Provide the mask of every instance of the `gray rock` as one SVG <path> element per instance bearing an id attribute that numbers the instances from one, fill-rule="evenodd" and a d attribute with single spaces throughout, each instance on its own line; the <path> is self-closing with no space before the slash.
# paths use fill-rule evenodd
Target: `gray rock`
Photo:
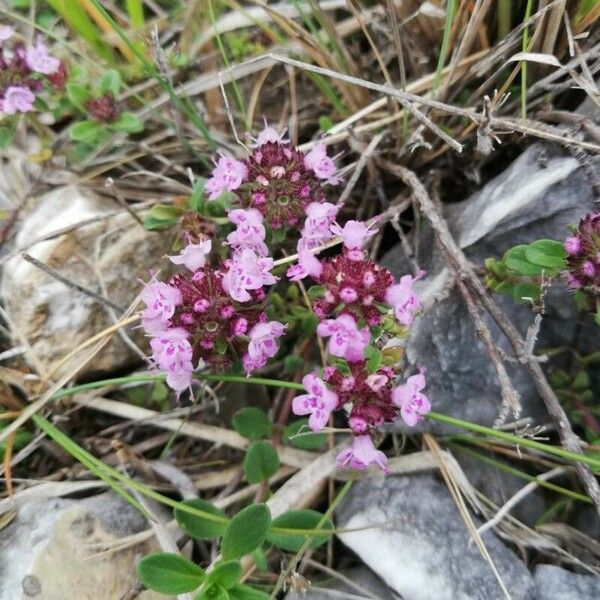
<path id="1" fill-rule="evenodd" d="M 469 258 L 479 265 L 489 256 L 500 258 L 509 247 L 542 238 L 563 239 L 568 233 L 567 225 L 576 222 L 594 207 L 594 197 L 586 176 L 574 158 L 560 154 L 551 147 L 537 144 L 527 149 L 510 167 L 471 198 L 445 207 L 445 215 L 452 233 Z M 462 419 L 491 426 L 499 413 L 501 398 L 496 372 L 476 333 L 463 301 L 455 289 L 443 301 L 433 302 L 450 278 L 430 230 L 424 230 L 417 247 L 417 258 L 420 266 L 428 272 L 428 277 L 416 286 L 427 308 L 413 326 L 406 350 L 409 371 L 424 365 L 427 369 L 427 393 L 435 410 Z M 546 311 L 538 346 L 545 347 L 566 344 L 573 345 L 576 337 L 576 311 L 573 300 L 562 286 L 555 286 L 549 291 L 546 301 Z M 522 417 L 529 416 L 538 421 L 546 419 L 546 413 L 529 377 L 522 367 L 506 363 L 507 370 L 521 397 L 523 408 Z M 497 300 L 513 323 L 525 334 L 534 317 L 526 305 L 517 305 L 510 297 L 496 296 Z M 400 251 L 394 248 L 383 261 L 398 276 L 410 270 Z M 498 328 L 486 314 L 484 318 L 497 345 L 510 354 L 510 347 Z M 451 427 L 432 421 L 425 421 L 419 427 L 441 433 L 452 431 Z"/>
<path id="2" fill-rule="evenodd" d="M 159 549 L 153 539 L 99 555 L 98 543 L 103 547 L 118 547 L 125 538 L 148 528 L 148 523 L 136 509 L 112 493 L 105 493 L 85 500 L 37 499 L 20 506 L 16 518 L 0 531 L 0 600 L 118 600 L 136 581 L 135 564 L 140 557 Z M 163 600 L 165 596 L 146 591 L 139 596 L 140 600 Z"/>
<path id="3" fill-rule="evenodd" d="M 579 575 L 553 565 L 538 565 L 534 572 L 534 577 L 536 588 L 535 600 L 598 600 L 600 597 L 600 576 L 586 575 Z"/>
<path id="4" fill-rule="evenodd" d="M 429 474 L 364 480 L 356 483 L 336 511 L 339 527 L 359 530 L 340 534 L 340 539 L 350 548 L 378 575 L 405 600 L 506 600 L 489 565 L 482 557 L 474 544 L 446 487 Z M 496 567 L 513 600 L 531 600 L 533 591 L 533 580 L 522 561 L 490 532 L 485 532 L 482 537 Z"/>
<path id="5" fill-rule="evenodd" d="M 458 461 L 466 477 L 471 485 L 499 506 L 503 505 L 529 482 L 495 466 L 466 454 L 457 449 L 453 454 Z M 510 510 L 510 514 L 529 526 L 534 526 L 547 508 L 547 500 L 543 489 L 538 487 L 529 493 Z M 494 456 L 495 461 L 504 462 L 500 456 Z"/>
<path id="6" fill-rule="evenodd" d="M 100 273 L 108 297 L 119 306 L 126 308 L 140 290 L 139 279 L 148 280 L 150 269 L 156 269 L 160 259 L 168 250 L 168 237 L 147 231 L 126 213 L 114 214 L 120 210 L 117 204 L 90 191 L 73 186 L 56 189 L 36 199 L 34 207 L 24 218 L 15 241 L 16 250 L 23 250 L 67 279 L 101 294 Z M 66 355 L 80 344 L 114 323 L 105 305 L 59 281 L 17 255 L 6 262 L 3 272 L 2 294 L 17 346 L 25 338 L 29 345 L 25 357 L 38 370 L 50 371 Z M 79 371 L 79 376 L 124 368 L 137 357 L 118 335 L 113 335 L 97 356 Z M 36 240 L 95 217 L 97 221 L 44 241 Z M 82 361 L 80 354 L 61 366 L 60 373 L 67 372 Z M 129 328 L 128 332 L 137 343 L 145 342 L 142 330 Z"/>

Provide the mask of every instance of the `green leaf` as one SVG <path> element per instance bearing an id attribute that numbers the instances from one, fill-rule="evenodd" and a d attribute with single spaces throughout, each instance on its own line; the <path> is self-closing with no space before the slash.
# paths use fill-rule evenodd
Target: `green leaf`
<path id="1" fill-rule="evenodd" d="M 151 215 L 146 215 L 144 219 L 144 228 L 149 231 L 165 229 L 173 226 L 177 224 L 177 219 L 165 220 L 161 220 L 157 219 Z"/>
<path id="2" fill-rule="evenodd" d="M 307 290 L 308 296 L 312 299 L 318 299 L 323 298 L 327 290 L 326 290 L 325 286 L 312 286 Z"/>
<path id="3" fill-rule="evenodd" d="M 266 538 L 271 519 L 269 508 L 264 504 L 253 504 L 240 511 L 230 522 L 223 536 L 221 547 L 221 552 L 224 559 L 229 560 L 239 558 L 250 553 L 261 545 Z"/>
<path id="4" fill-rule="evenodd" d="M 109 92 L 116 98 L 119 94 L 121 86 L 121 77 L 120 73 L 116 70 L 110 68 L 103 76 L 100 81 L 99 88 L 99 94 L 103 95 Z"/>
<path id="5" fill-rule="evenodd" d="M 9 147 L 12 142 L 16 131 L 16 129 L 11 127 L 0 127 L 0 149 L 5 149 Z"/>
<path id="6" fill-rule="evenodd" d="M 230 600 L 230 596 L 225 588 L 220 585 L 216 583 L 212 583 L 206 587 L 201 590 L 199 594 L 195 596 L 194 600 Z"/>
<path id="7" fill-rule="evenodd" d="M 540 286 L 532 283 L 516 283 L 512 289 L 512 294 L 514 299 L 518 301 L 525 302 L 530 298 L 534 301 L 538 300 L 540 295 Z"/>
<path id="8" fill-rule="evenodd" d="M 246 478 L 249 483 L 259 483 L 267 480 L 276 473 L 280 465 L 279 457 L 270 442 L 264 441 L 255 441 L 248 449 L 244 460 L 243 467 Z"/>
<path id="9" fill-rule="evenodd" d="M 251 553 L 255 564 L 258 570 L 266 571 L 268 568 L 268 564 L 266 555 L 262 548 L 259 547 Z"/>
<path id="10" fill-rule="evenodd" d="M 600 325 L 600 304 L 598 304 L 596 310 L 594 317 L 595 322 L 599 327 Z"/>
<path id="11" fill-rule="evenodd" d="M 284 368 L 287 373 L 294 373 L 299 370 L 304 366 L 304 361 L 301 357 L 294 355 L 290 354 L 284 358 Z"/>
<path id="12" fill-rule="evenodd" d="M 208 581 L 219 583 L 224 589 L 229 589 L 240 581 L 242 574 L 242 568 L 240 562 L 236 560 L 230 561 L 221 561 L 215 565 L 214 569 L 208 574 Z"/>
<path id="13" fill-rule="evenodd" d="M 183 556 L 170 553 L 157 553 L 146 556 L 137 564 L 137 574 L 141 584 L 154 591 L 165 594 L 179 594 L 194 591 L 204 582 L 206 576 L 204 570 Z"/>
<path id="14" fill-rule="evenodd" d="M 195 181 L 193 188 L 192 193 L 189 200 L 189 205 L 192 210 L 196 212 L 201 212 L 201 208 L 203 205 L 205 194 L 204 190 L 207 179 L 200 178 Z"/>
<path id="15" fill-rule="evenodd" d="M 292 422 L 285 427 L 283 439 L 285 443 L 299 449 L 311 450 L 324 448 L 327 442 L 327 434 L 323 433 L 313 433 L 308 426 L 308 419 L 304 418 Z M 308 434 L 297 437 L 293 437 L 301 431 Z"/>
<path id="16" fill-rule="evenodd" d="M 259 408 L 253 407 L 245 407 L 234 414 L 232 421 L 234 429 L 242 436 L 252 440 L 260 439 L 269 435 L 272 428 L 272 424 L 267 414 Z"/>
<path id="17" fill-rule="evenodd" d="M 214 520 L 210 520 L 180 509 L 175 507 L 174 514 L 179 526 L 192 537 L 198 539 L 215 539 L 221 537 L 224 533 L 228 524 L 226 521 L 221 522 Z M 187 500 L 181 503 L 188 506 L 218 517 L 227 518 L 224 512 L 209 502 L 198 498 Z"/>
<path id="18" fill-rule="evenodd" d="M 318 120 L 319 124 L 319 128 L 325 133 L 326 133 L 334 126 L 333 122 L 330 117 L 326 115 L 321 115 Z"/>
<path id="19" fill-rule="evenodd" d="M 317 315 L 311 312 L 302 318 L 302 326 L 303 334 L 307 337 L 313 336 L 315 334 L 319 321 Z"/>
<path id="20" fill-rule="evenodd" d="M 264 592 L 255 589 L 247 585 L 240 584 L 235 586 L 229 590 L 229 596 L 231 600 L 269 600 L 270 596 Z"/>
<path id="21" fill-rule="evenodd" d="M 527 276 L 537 276 L 541 275 L 544 269 L 538 265 L 534 265 L 528 261 L 525 254 L 527 247 L 526 245 L 518 245 L 508 250 L 504 256 L 504 264 L 510 269 L 520 274 Z"/>
<path id="22" fill-rule="evenodd" d="M 222 338 L 218 338 L 215 343 L 215 348 L 219 354 L 223 355 L 227 352 L 228 346 L 226 340 Z"/>
<path id="23" fill-rule="evenodd" d="M 119 117 L 111 124 L 111 128 L 120 131 L 128 133 L 136 133 L 141 131 L 145 128 L 142 123 L 138 117 L 134 114 L 130 112 L 124 112 L 119 115 Z"/>
<path id="24" fill-rule="evenodd" d="M 371 373 L 376 372 L 382 364 L 383 358 L 381 351 L 373 346 L 370 345 L 366 347 L 364 352 L 366 360 L 366 364 L 367 370 Z"/>
<path id="25" fill-rule="evenodd" d="M 66 92 L 68 98 L 74 106 L 83 112 L 87 112 L 85 105 L 90 98 L 90 94 L 86 88 L 76 83 L 68 83 L 66 86 Z"/>
<path id="26" fill-rule="evenodd" d="M 323 514 L 313 510 L 305 509 L 301 510 L 294 510 L 287 512 L 273 520 L 272 527 L 302 530 L 315 530 L 319 529 L 332 530 L 334 525 L 329 520 L 325 520 L 323 525 L 319 528 L 319 524 L 323 518 Z M 315 548 L 326 542 L 329 537 L 328 533 L 316 536 L 309 536 L 301 534 L 293 535 L 269 531 L 266 539 L 275 546 L 291 552 L 298 552 L 307 540 L 310 540 L 309 548 Z"/>
<path id="27" fill-rule="evenodd" d="M 72 140 L 81 142 L 90 145 L 95 143 L 101 131 L 101 124 L 94 121 L 86 120 L 84 121 L 74 123 L 69 129 L 69 135 Z"/>
<path id="28" fill-rule="evenodd" d="M 562 243 L 554 240 L 545 239 L 535 241 L 525 248 L 525 257 L 531 263 L 553 269 L 561 270 L 566 268 L 566 260 L 567 254 Z"/>

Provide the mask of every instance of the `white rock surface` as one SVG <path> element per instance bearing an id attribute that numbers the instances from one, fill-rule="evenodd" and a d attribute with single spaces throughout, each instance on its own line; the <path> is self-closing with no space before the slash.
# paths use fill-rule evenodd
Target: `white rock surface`
<path id="1" fill-rule="evenodd" d="M 431 474 L 396 477 L 367 478 L 355 484 L 336 511 L 339 527 L 356 531 L 339 534 L 340 539 L 360 557 L 382 580 L 405 600 L 507 600 L 492 570 L 473 543 L 447 488 Z M 512 600 L 533 600 L 533 580 L 523 562 L 490 531 L 482 535 L 483 541 Z"/>
<path id="2" fill-rule="evenodd" d="M 153 540 L 121 550 L 100 554 L 94 545 L 99 543 L 110 544 L 148 527 L 144 517 L 132 507 L 114 495 L 108 493 L 80 501 L 57 499 L 32 501 L 19 509 L 17 517 L 0 532 L 0 600 L 117 600 L 136 582 L 135 565 L 138 559 L 150 552 L 159 550 Z M 139 596 L 139 600 L 166 600 L 166 596 L 146 591 Z"/>
<path id="3" fill-rule="evenodd" d="M 109 298 L 120 307 L 127 307 L 140 289 L 139 279 L 148 280 L 149 269 L 156 268 L 161 257 L 167 250 L 165 236 L 146 231 L 126 213 L 110 216 L 120 210 L 115 202 L 74 186 L 66 186 L 49 192 L 36 200 L 33 210 L 25 217 L 15 241 L 16 250 L 23 250 L 65 277 L 88 289 L 102 293 L 97 272 L 101 273 Z M 36 359 L 47 370 L 78 345 L 113 323 L 104 305 L 90 297 L 69 287 L 17 255 L 6 263 L 3 274 L 2 295 L 15 332 L 25 337 L 32 349 L 25 357 L 34 366 Z M 111 340 L 94 360 L 80 371 L 79 375 L 108 371 L 126 366 L 134 355 L 117 334 Z M 52 239 L 35 243 L 39 239 L 91 218 L 101 219 Z M 64 372 L 78 362 L 76 358 L 62 368 Z M 141 332 L 129 329 L 141 341 Z M 15 334 L 15 344 L 21 343 Z"/>
<path id="4" fill-rule="evenodd" d="M 600 597 L 600 576 L 576 574 L 556 566 L 552 565 L 538 565 L 535 570 L 534 577 L 536 585 L 536 591 L 535 600 L 598 600 Z"/>

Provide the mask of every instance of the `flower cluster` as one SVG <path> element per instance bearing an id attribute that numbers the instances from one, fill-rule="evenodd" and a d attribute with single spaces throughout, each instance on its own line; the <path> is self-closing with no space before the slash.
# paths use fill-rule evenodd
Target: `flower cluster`
<path id="1" fill-rule="evenodd" d="M 600 299 L 600 211 L 586 215 L 581 221 L 575 233 L 565 240 L 564 246 L 567 253 L 567 266 L 568 270 L 566 274 L 568 283 L 571 288 L 581 290 L 595 305 Z"/>
<path id="2" fill-rule="evenodd" d="M 306 154 L 293 147 L 283 136 L 267 126 L 256 139 L 251 153 L 245 160 L 238 160 L 223 154 L 219 158 L 205 187 L 209 200 L 217 199 L 223 192 L 234 192 L 242 208 L 253 209 L 260 213 L 269 227 L 275 230 L 288 226 L 295 226 L 304 220 L 307 207 L 311 204 L 322 204 L 325 200 L 323 184 L 336 184 L 340 180 L 333 159 L 327 156 L 324 144 L 318 143 Z"/>
<path id="3" fill-rule="evenodd" d="M 48 53 L 48 49 L 42 41 L 38 40 L 33 46 L 28 48 L 22 42 L 15 42 L 10 45 L 6 42 L 12 42 L 15 36 L 13 29 L 7 26 L 0 26 L 0 113 L 7 115 L 13 115 L 17 113 L 26 113 L 34 110 L 34 103 L 38 94 L 43 90 L 45 83 L 57 88 L 63 87 L 66 81 L 66 67 L 62 62 Z"/>
<path id="4" fill-rule="evenodd" d="M 228 236 L 226 243 L 232 248 L 232 255 L 215 268 L 208 264 L 213 242 L 198 231 L 188 237 L 188 243 L 178 255 L 170 257 L 173 264 L 185 266 L 190 273 L 177 273 L 166 283 L 153 279 L 144 288 L 141 297 L 146 307 L 142 313 L 142 326 L 152 337 L 151 346 L 155 364 L 167 373 L 167 382 L 174 390 L 181 391 L 189 387 L 194 369 L 199 365 L 207 365 L 215 371 L 227 370 L 237 359 L 248 373 L 261 368 L 279 351 L 276 340 L 284 334 L 284 326 L 276 321 L 268 321 L 264 306 L 265 294 L 264 287 L 275 283 L 276 279 L 270 271 L 274 260 L 268 257 L 261 214 L 253 210 L 236 209 L 229 212 L 229 219 L 238 228 Z"/>
<path id="5" fill-rule="evenodd" d="M 288 270 L 287 275 L 293 282 L 310 276 L 320 287 L 320 298 L 315 302 L 314 311 L 321 320 L 317 328 L 317 335 L 328 339 L 327 350 L 337 363 L 325 368 L 322 380 L 314 372 L 302 380 L 308 393 L 295 398 L 292 410 L 299 415 L 310 414 L 309 425 L 313 430 L 323 429 L 333 410 L 345 408 L 353 435 L 352 448 L 343 451 L 338 457 L 338 466 L 363 469 L 373 464 L 386 468 L 386 456 L 376 449 L 371 436 L 376 427 L 392 422 L 400 415 L 407 425 L 414 426 L 430 409 L 430 403 L 422 391 L 425 386 L 424 370 L 410 377 L 403 383 L 399 383 L 397 375 L 391 367 L 371 363 L 369 356 L 380 355 L 382 320 L 393 315 L 399 326 L 409 327 L 421 305 L 412 287 L 416 279 L 407 274 L 396 284 L 391 273 L 367 257 L 363 249 L 364 244 L 374 232 L 369 226 L 357 221 L 349 221 L 342 227 L 334 222 L 335 211 L 322 211 L 310 225 L 308 215 L 298 245 L 298 263 Z M 342 253 L 332 259 L 318 260 L 310 250 L 334 235 L 341 236 L 344 247 Z"/>
<path id="6" fill-rule="evenodd" d="M 255 140 L 251 155 L 243 161 L 221 154 L 204 189 L 209 201 L 229 190 L 228 228 L 222 243 L 230 254 L 216 264 L 214 242 L 217 234 L 197 219 L 184 228 L 187 245 L 170 261 L 188 270 L 175 275 L 166 283 L 153 278 L 143 291 L 142 325 L 151 337 L 154 363 L 167 373 L 167 383 L 178 392 L 189 387 L 194 369 L 207 364 L 213 370 L 225 370 L 236 364 L 248 374 L 264 367 L 278 352 L 278 340 L 286 333 L 284 324 L 267 318 L 268 287 L 277 283 L 268 246 L 277 228 L 292 225 L 301 233 L 297 242 L 297 262 L 287 270 L 287 280 L 295 282 L 309 277 L 318 285 L 310 290 L 318 323 L 316 332 L 325 342 L 330 359 L 322 374 L 308 373 L 302 381 L 307 393 L 293 399 L 293 413 L 308 416 L 309 426 L 316 431 L 323 430 L 334 410 L 345 409 L 353 437 L 352 447 L 338 455 L 338 466 L 362 469 L 374 463 L 386 469 L 386 456 L 375 448 L 373 437 L 377 427 L 400 418 L 413 427 L 431 408 L 424 391 L 425 377 L 423 370 L 403 381 L 395 364 L 383 360 L 387 345 L 394 346 L 394 335 L 405 333 L 421 306 L 412 286 L 416 278 L 406 275 L 397 282 L 389 271 L 368 258 L 363 246 L 375 232 L 373 225 L 351 220 L 342 226 L 336 221 L 338 208 L 325 200 L 324 185 L 340 181 L 335 165 L 320 142 L 304 155 L 273 129 L 266 127 Z M 344 245 L 338 256 L 320 260 L 315 254 L 337 235 Z"/>

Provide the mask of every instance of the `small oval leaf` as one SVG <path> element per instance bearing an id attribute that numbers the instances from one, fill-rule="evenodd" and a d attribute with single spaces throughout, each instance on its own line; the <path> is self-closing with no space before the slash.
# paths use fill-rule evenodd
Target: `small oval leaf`
<path id="1" fill-rule="evenodd" d="M 235 430 L 244 437 L 251 439 L 258 439 L 269 435 L 272 428 L 272 423 L 267 414 L 261 409 L 254 407 L 245 407 L 235 413 L 232 419 L 232 423 Z"/>
<path id="2" fill-rule="evenodd" d="M 265 441 L 256 441 L 248 448 L 246 456 L 244 460 L 243 467 L 246 478 L 249 483 L 259 483 L 268 479 L 277 472 L 280 465 L 279 458 L 277 452 L 269 442 Z"/>
<path id="3" fill-rule="evenodd" d="M 236 560 L 232 560 L 230 561 L 221 561 L 215 565 L 214 569 L 208 574 L 208 580 L 212 582 L 216 582 L 224 588 L 229 589 L 238 583 L 242 575 L 242 567 L 240 562 Z"/>
<path id="4" fill-rule="evenodd" d="M 266 537 L 271 520 L 270 512 L 268 508 L 265 504 L 255 504 L 247 507 L 241 511 L 232 519 L 225 532 L 222 540 L 221 549 L 222 556 L 226 560 L 236 559 L 250 553 L 262 544 Z"/>
<path id="5" fill-rule="evenodd" d="M 215 539 L 221 537 L 224 533 L 228 524 L 227 522 L 221 522 L 196 515 L 176 507 L 174 512 L 177 522 L 182 529 L 192 537 L 198 539 Z M 185 500 L 182 504 L 212 515 L 226 519 L 225 513 L 209 502 L 201 499 Z"/>
<path id="6" fill-rule="evenodd" d="M 204 571 L 197 565 L 180 555 L 169 553 L 157 553 L 146 556 L 137 564 L 137 574 L 141 584 L 154 591 L 165 594 L 179 594 L 194 591 L 202 584 L 206 576 Z"/>
<path id="7" fill-rule="evenodd" d="M 272 527 L 294 530 L 314 530 L 318 529 L 329 530 L 333 530 L 333 525 L 331 521 L 327 519 L 319 528 L 319 524 L 323 518 L 324 514 L 313 510 L 306 509 L 302 510 L 293 510 L 283 514 L 273 520 Z M 302 533 L 294 534 L 277 532 L 270 530 L 267 536 L 267 540 L 273 545 L 285 550 L 292 552 L 298 552 L 306 541 L 310 540 L 309 548 L 316 548 L 325 542 L 329 537 L 328 533 L 311 536 Z"/>

